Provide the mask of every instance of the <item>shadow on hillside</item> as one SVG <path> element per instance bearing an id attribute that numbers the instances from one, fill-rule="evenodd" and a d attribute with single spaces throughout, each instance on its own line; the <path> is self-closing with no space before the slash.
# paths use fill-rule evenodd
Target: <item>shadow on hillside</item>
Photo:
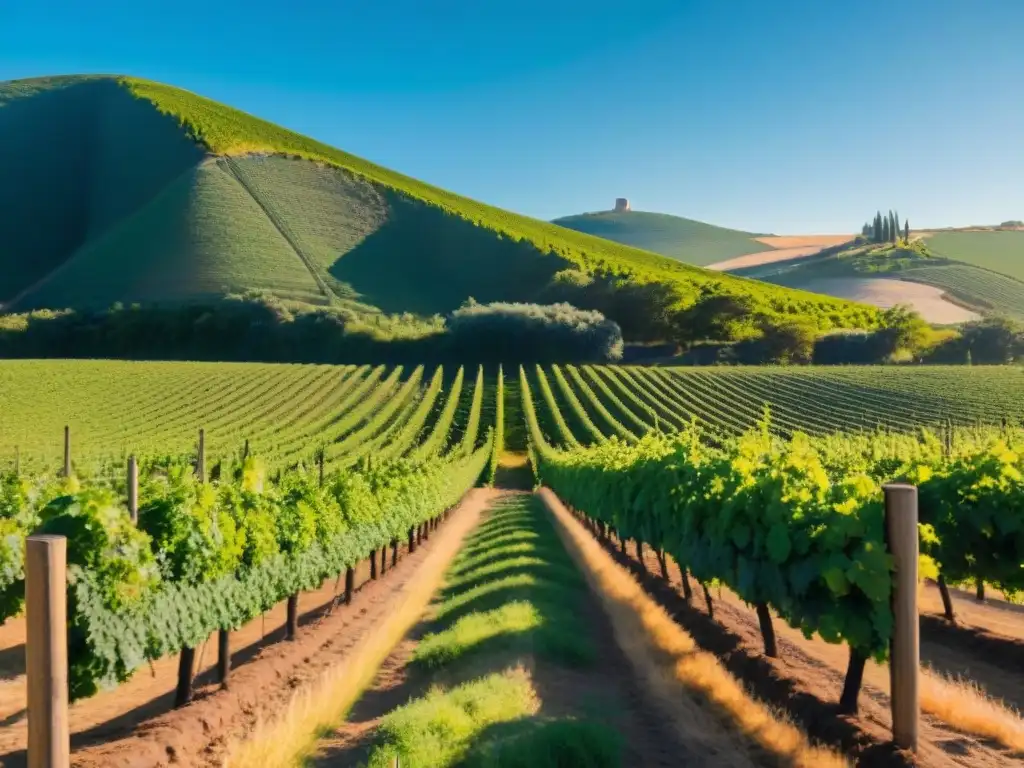
<path id="1" fill-rule="evenodd" d="M 560 258 L 543 255 L 531 245 L 514 241 L 433 206 L 386 192 L 391 211 L 387 221 L 331 266 L 328 271 L 333 279 L 354 287 L 364 301 L 390 313 L 411 312 L 428 315 L 453 311 L 471 296 L 480 302 L 522 300 L 539 292 L 556 272 L 571 265 Z"/>

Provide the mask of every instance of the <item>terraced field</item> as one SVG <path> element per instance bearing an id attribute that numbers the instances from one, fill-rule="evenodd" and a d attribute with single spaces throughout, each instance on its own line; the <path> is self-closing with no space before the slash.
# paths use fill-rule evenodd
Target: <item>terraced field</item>
<path id="1" fill-rule="evenodd" d="M 4 361 L 0 373 L 0 462 L 12 462 L 16 452 L 24 469 L 56 468 L 62 459 L 62 427 L 70 425 L 76 471 L 87 475 L 131 452 L 144 456 L 192 452 L 199 427 L 205 429 L 207 452 L 212 458 L 238 453 L 245 441 L 274 467 L 310 460 L 323 446 L 329 466 L 345 467 L 371 455 L 375 461 L 404 455 L 427 456 L 449 451 L 467 452 L 482 441 L 497 417 L 496 375 L 476 367 L 462 368 L 89 361 Z M 1006 416 L 1016 422 L 1024 412 L 1024 372 L 1012 367 L 657 368 L 566 365 L 524 369 L 544 435 L 555 445 L 590 444 L 614 436 L 628 440 L 652 429 L 675 430 L 695 419 L 711 433 L 734 435 L 759 421 L 766 404 L 771 408 L 773 429 L 784 435 L 800 430 L 816 434 L 879 427 L 909 430 L 921 425 L 997 423 Z M 519 377 L 505 376 L 504 402 L 519 402 Z"/>

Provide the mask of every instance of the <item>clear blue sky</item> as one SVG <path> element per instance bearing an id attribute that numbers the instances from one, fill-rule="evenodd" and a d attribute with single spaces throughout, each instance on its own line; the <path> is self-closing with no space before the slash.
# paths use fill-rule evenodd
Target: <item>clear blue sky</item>
<path id="1" fill-rule="evenodd" d="M 916 226 L 964 225 L 1024 217 L 1024 0 L 728 0 L 329 0 L 214 0 L 198 3 L 127 0 L 0 2 L 0 80 L 45 74 L 103 72 L 138 75 L 189 88 L 444 188 L 539 218 L 610 208 L 615 196 L 629 196 L 637 209 L 667 212 L 749 230 L 794 233 L 852 231 L 878 208 L 895 207 Z"/>

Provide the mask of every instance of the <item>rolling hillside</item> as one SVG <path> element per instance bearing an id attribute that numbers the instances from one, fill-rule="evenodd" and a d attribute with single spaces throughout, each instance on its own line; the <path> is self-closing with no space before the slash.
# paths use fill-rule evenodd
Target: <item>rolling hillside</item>
<path id="1" fill-rule="evenodd" d="M 1003 274 L 1018 280 L 1024 280 L 1024 230 L 979 230 L 977 231 L 937 231 L 926 235 L 926 241 L 930 249 L 936 253 L 947 258 Z"/>
<path id="2" fill-rule="evenodd" d="M 771 250 L 770 246 L 755 240 L 759 235 L 716 226 L 698 221 L 666 214 L 628 210 L 588 213 L 555 219 L 554 224 L 570 229 L 667 256 L 689 264 L 705 266 L 752 253 Z"/>
<path id="3" fill-rule="evenodd" d="M 470 296 L 480 301 L 534 300 L 558 271 L 604 272 L 673 284 L 685 300 L 709 291 L 752 293 L 767 310 L 817 317 L 823 327 L 871 324 L 873 311 L 848 302 L 712 273 L 663 256 L 497 209 L 411 179 L 244 113 L 177 88 L 131 78 L 71 76 L 0 83 L 0 279 L 0 304 L 12 312 L 38 308 L 105 307 L 117 302 L 179 302 L 256 289 L 314 304 L 357 302 L 364 308 L 425 314 L 449 312 Z"/>
<path id="4" fill-rule="evenodd" d="M 808 290 L 816 290 L 844 297 L 856 297 L 885 307 L 897 302 L 910 303 L 928 320 L 938 323 L 954 323 L 972 319 L 980 315 L 997 315 L 1024 318 L 1024 281 L 1010 276 L 1015 271 L 1013 260 L 986 252 L 989 258 L 983 258 L 976 249 L 965 253 L 976 257 L 962 262 L 932 251 L 933 238 L 913 242 L 911 248 L 857 244 L 826 249 L 822 254 L 791 262 L 763 265 L 740 270 L 739 274 L 777 284 Z M 990 232 L 977 235 L 1016 234 L 1011 232 Z M 987 269 L 983 263 L 994 264 Z"/>

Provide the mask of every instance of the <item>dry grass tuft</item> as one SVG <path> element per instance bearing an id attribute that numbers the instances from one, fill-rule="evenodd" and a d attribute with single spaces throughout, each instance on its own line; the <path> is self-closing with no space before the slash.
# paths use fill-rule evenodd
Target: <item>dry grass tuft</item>
<path id="1" fill-rule="evenodd" d="M 644 592 L 641 586 L 596 543 L 549 489 L 542 489 L 539 493 L 554 516 L 567 549 L 596 590 L 611 619 L 616 638 L 633 665 L 641 673 L 685 744 L 700 745 L 715 756 L 715 765 L 750 765 L 762 762 L 755 753 L 759 750 L 770 762 L 807 768 L 829 768 L 849 765 L 847 759 L 830 749 L 812 745 L 802 731 L 783 719 L 763 703 L 752 698 L 712 654 L 700 650 L 690 635 L 675 623 L 667 613 Z M 752 749 L 746 750 L 735 737 L 733 729 L 743 733 Z M 702 709 L 702 699 L 710 702 L 715 719 Z"/>
<path id="2" fill-rule="evenodd" d="M 300 765 L 315 749 L 318 740 L 324 732 L 342 721 L 357 698 L 372 682 L 380 666 L 395 646 L 420 618 L 441 582 L 445 570 L 460 547 L 465 536 L 478 520 L 479 508 L 469 497 L 469 505 L 473 511 L 452 518 L 446 527 L 430 538 L 433 548 L 413 578 L 407 582 L 406 590 L 385 620 L 359 643 L 345 660 L 322 675 L 318 682 L 298 692 L 284 712 L 272 720 L 258 722 L 244 740 L 238 740 L 229 745 L 224 765 L 228 768 L 262 768 Z"/>
<path id="3" fill-rule="evenodd" d="M 961 731 L 991 739 L 1013 750 L 1024 753 L 1024 721 L 1019 713 L 1001 701 L 991 698 L 975 683 L 967 679 L 946 677 L 933 670 L 929 670 L 920 676 L 921 709 Z"/>

